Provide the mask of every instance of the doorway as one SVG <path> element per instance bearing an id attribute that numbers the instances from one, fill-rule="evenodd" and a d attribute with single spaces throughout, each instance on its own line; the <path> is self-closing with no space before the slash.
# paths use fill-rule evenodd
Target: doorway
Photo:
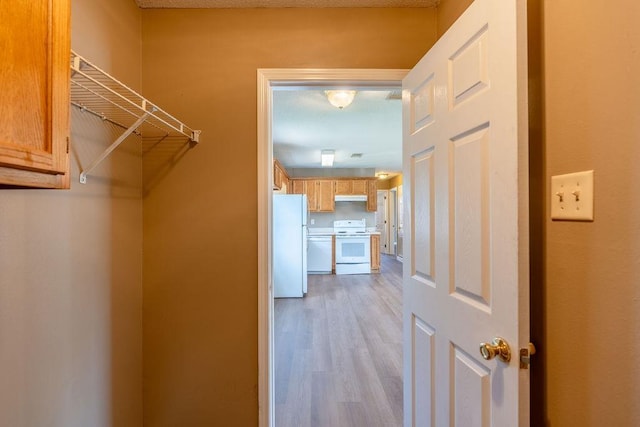
<path id="1" fill-rule="evenodd" d="M 258 362 L 259 425 L 266 427 L 275 425 L 274 397 L 274 337 L 273 333 L 274 313 L 272 278 L 272 252 L 271 245 L 272 233 L 271 229 L 272 213 L 272 175 L 273 167 L 272 122 L 273 88 L 280 87 L 314 86 L 319 88 L 338 85 L 351 86 L 382 87 L 399 86 L 407 70 L 310 69 L 260 69 L 258 73 L 258 228 Z"/>

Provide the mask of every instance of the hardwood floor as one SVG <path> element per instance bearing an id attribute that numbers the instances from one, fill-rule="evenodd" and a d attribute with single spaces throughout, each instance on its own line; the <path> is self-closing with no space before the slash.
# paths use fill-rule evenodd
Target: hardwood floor
<path id="1" fill-rule="evenodd" d="M 300 299 L 275 299 L 275 383 L 276 427 L 345 427 L 402 426 L 402 264 L 389 256 L 382 256 L 381 273 L 368 275 L 309 275 L 307 297 Z"/>

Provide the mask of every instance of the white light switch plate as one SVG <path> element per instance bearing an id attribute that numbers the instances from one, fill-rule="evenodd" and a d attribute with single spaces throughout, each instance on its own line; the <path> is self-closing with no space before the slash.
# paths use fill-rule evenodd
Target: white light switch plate
<path id="1" fill-rule="evenodd" d="M 593 180 L 594 170 L 586 171 L 562 175 L 551 176 L 551 218 L 555 220 L 568 220 L 589 221 L 593 221 L 594 201 L 593 193 L 594 187 Z"/>

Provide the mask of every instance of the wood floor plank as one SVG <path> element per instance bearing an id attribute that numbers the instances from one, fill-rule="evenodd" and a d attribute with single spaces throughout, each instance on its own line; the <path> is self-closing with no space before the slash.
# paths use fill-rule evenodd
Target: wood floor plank
<path id="1" fill-rule="evenodd" d="M 361 275 L 309 275 L 307 297 L 300 299 L 276 299 L 274 318 L 276 427 L 291 427 L 310 426 L 319 427 L 402 426 L 402 265 L 392 257 L 382 256 L 381 274 Z"/>

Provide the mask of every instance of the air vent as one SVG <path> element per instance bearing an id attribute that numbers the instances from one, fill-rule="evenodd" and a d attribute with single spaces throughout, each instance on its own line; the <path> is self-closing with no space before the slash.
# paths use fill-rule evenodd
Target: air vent
<path id="1" fill-rule="evenodd" d="M 397 90 L 390 91 L 386 98 L 388 100 L 401 100 L 402 98 L 402 93 L 401 89 L 397 89 Z"/>
<path id="2" fill-rule="evenodd" d="M 352 153 L 350 157 L 353 158 L 361 158 L 363 155 L 363 153 Z"/>

